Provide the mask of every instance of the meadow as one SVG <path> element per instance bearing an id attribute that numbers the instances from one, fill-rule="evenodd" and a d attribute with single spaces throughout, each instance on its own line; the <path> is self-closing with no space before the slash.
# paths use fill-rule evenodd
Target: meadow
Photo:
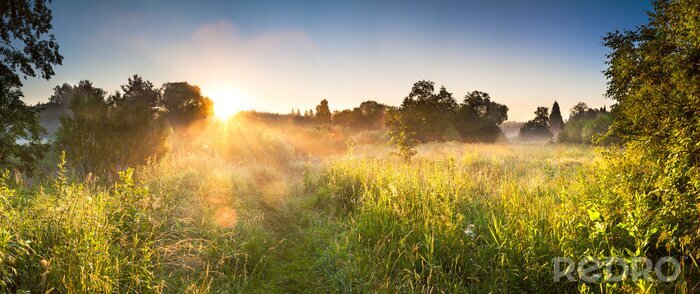
<path id="1" fill-rule="evenodd" d="M 614 233 L 621 220 L 613 217 L 622 200 L 609 199 L 601 188 L 601 170 L 608 169 L 601 153 L 589 146 L 556 144 L 486 144 L 432 143 L 418 146 L 418 154 L 408 163 L 393 155 L 386 145 L 352 145 L 344 152 L 322 157 L 299 156 L 272 134 L 260 142 L 233 141 L 228 144 L 241 158 L 205 148 L 172 152 L 161 160 L 121 173 L 118 181 L 108 184 L 93 178 L 78 179 L 65 169 L 60 158 L 51 175 L 34 184 L 6 172 L 0 182 L 0 261 L 0 289 L 12 292 L 94 293 L 114 292 L 197 293 L 224 292 L 545 292 L 577 291 L 586 292 L 644 292 L 686 288 L 687 278 L 670 283 L 642 279 L 617 283 L 554 280 L 552 258 L 562 256 L 578 260 L 586 256 L 601 257 L 632 252 L 646 245 L 626 233 Z M 635 213 L 635 207 L 625 207 L 625 214 Z"/>

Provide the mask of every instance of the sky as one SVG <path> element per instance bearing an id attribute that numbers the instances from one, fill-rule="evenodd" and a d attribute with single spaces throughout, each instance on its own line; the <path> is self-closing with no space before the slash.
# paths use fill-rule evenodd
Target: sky
<path id="1" fill-rule="evenodd" d="M 509 120 L 522 121 L 530 119 L 538 106 L 550 106 L 557 100 L 566 119 L 570 107 L 581 101 L 594 108 L 613 103 L 604 96 L 606 81 L 604 76 L 606 48 L 602 44 L 602 37 L 608 32 L 627 29 L 646 23 L 651 4 L 644 0 L 531 1 L 362 1 L 151 1 L 64 1 L 52 1 L 54 32 L 64 59 L 50 81 L 30 77 L 24 84 L 25 102 L 34 103 L 48 100 L 54 86 L 64 83 L 74 84 L 85 78 L 109 92 L 117 91 L 132 74 L 138 74 L 159 86 L 166 82 L 184 81 L 201 86 L 203 93 L 216 100 L 227 99 L 235 108 L 286 113 L 298 108 L 302 111 L 314 108 L 321 99 L 327 99 L 332 110 L 356 107 L 364 100 L 371 100 L 398 106 L 417 80 L 430 80 L 445 87 L 460 102 L 468 91 L 478 90 L 489 93 L 492 99 L 509 107 Z"/>

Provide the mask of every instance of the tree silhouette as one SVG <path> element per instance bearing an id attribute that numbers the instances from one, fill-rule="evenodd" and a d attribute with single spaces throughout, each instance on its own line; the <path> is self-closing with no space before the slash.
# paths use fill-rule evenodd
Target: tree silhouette
<path id="1" fill-rule="evenodd" d="M 373 129 L 381 129 L 384 125 L 384 118 L 387 107 L 386 105 L 377 102 L 375 101 L 369 100 L 361 103 L 358 108 L 361 115 L 360 122 L 360 129 L 370 130 Z"/>
<path id="2" fill-rule="evenodd" d="M 49 33 L 52 28 L 52 14 L 45 1 L 39 0 L 32 1 L 26 0 L 5 0 L 0 3 L 0 76 L 4 87 L 22 87 L 22 82 L 18 72 L 25 76 L 34 77 L 38 75 L 47 80 L 54 75 L 53 65 L 61 65 L 62 57 L 58 51 L 59 47 L 53 35 Z"/>
<path id="3" fill-rule="evenodd" d="M 519 135 L 522 139 L 527 140 L 536 140 L 549 139 L 553 136 L 549 129 L 549 113 L 547 107 L 538 107 L 535 113 L 535 118 L 527 122 L 521 127 Z"/>
<path id="4" fill-rule="evenodd" d="M 458 128 L 462 137 L 465 141 L 478 142 L 495 142 L 502 133 L 498 125 L 504 122 L 507 118 L 508 107 L 492 101 L 488 93 L 477 91 L 473 91 L 466 94 L 464 100 L 459 109 L 455 124 Z"/>
<path id="5" fill-rule="evenodd" d="M 552 109 L 549 118 L 550 127 L 550 131 L 555 135 L 556 135 L 560 132 L 564 125 L 563 119 L 561 113 L 559 105 L 557 101 L 555 101 L 552 107 Z"/>
<path id="6" fill-rule="evenodd" d="M 319 122 L 324 123 L 330 123 L 331 121 L 331 116 L 332 116 L 328 105 L 328 101 L 324 98 L 317 107 L 316 105 L 316 118 Z"/>
<path id="7" fill-rule="evenodd" d="M 460 140 L 478 142 L 492 142 L 498 139 L 502 133 L 498 125 L 507 119 L 508 107 L 492 101 L 488 93 L 478 91 L 468 92 L 462 104 L 457 103 L 450 92 L 443 86 L 436 94 L 433 82 L 424 80 L 415 83 L 410 93 L 404 100 L 400 108 L 396 109 L 394 117 L 386 122 L 391 129 L 397 129 L 404 126 L 415 135 L 416 139 L 422 142 L 452 140 Z"/>
<path id="8" fill-rule="evenodd" d="M 137 75 L 132 76 L 126 84 L 121 86 L 123 92 L 112 95 L 107 99 L 110 104 L 115 126 L 114 135 L 121 139 L 113 148 L 116 154 L 115 171 L 145 163 L 148 158 L 162 156 L 167 149 L 165 144 L 168 134 L 166 123 L 159 111 L 158 105 L 160 93 L 150 81 L 145 80 Z"/>
<path id="9" fill-rule="evenodd" d="M 451 124 L 458 107 L 458 105 L 451 93 L 448 92 L 445 87 L 441 87 L 439 91 L 435 94 L 434 82 L 423 80 L 414 84 L 410 93 L 404 100 L 396 115 L 398 118 L 393 122 L 401 124 L 389 125 L 393 128 L 397 128 L 405 126 L 410 132 L 415 133 L 416 139 L 422 142 L 436 141 L 440 141 L 449 124 Z"/>
<path id="10" fill-rule="evenodd" d="M 186 82 L 165 83 L 162 88 L 162 92 L 161 105 L 165 111 L 164 116 L 176 134 L 184 138 L 190 137 L 196 134 L 200 128 L 192 127 L 196 124 L 204 121 L 213 114 L 213 102 L 207 97 L 202 96 L 200 88 L 197 86 L 191 85 Z"/>
<path id="11" fill-rule="evenodd" d="M 376 130 L 384 127 L 384 119 L 387 106 L 375 101 L 368 100 L 361 103 L 360 106 L 353 109 L 352 110 L 348 109 L 340 111 L 336 111 L 333 115 L 332 120 L 334 124 L 348 127 L 353 130 L 359 131 L 360 130 Z"/>

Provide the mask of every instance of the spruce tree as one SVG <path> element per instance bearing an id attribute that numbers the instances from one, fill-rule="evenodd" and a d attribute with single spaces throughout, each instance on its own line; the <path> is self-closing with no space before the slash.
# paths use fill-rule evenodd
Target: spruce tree
<path id="1" fill-rule="evenodd" d="M 552 107 L 552 109 L 549 118 L 550 127 L 550 131 L 555 134 L 555 135 L 559 133 L 563 127 L 564 124 L 560 110 L 559 104 L 555 101 Z"/>

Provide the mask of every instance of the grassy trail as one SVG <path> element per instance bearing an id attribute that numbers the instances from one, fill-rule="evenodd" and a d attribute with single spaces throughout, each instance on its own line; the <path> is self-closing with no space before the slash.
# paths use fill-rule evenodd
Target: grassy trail
<path id="1" fill-rule="evenodd" d="M 259 186 L 258 194 L 262 195 L 261 202 L 268 214 L 264 230 L 271 232 L 268 242 L 274 244 L 268 252 L 265 273 L 248 286 L 246 290 L 257 292 L 295 293 L 320 291 L 323 287 L 323 282 L 319 270 L 319 262 L 334 239 L 333 220 L 313 208 L 313 203 L 305 192 L 304 183 L 299 179 L 303 178 L 305 171 L 298 168 L 286 168 L 276 178 L 267 180 Z M 270 193 L 269 186 L 283 181 L 288 187 L 281 192 Z"/>

